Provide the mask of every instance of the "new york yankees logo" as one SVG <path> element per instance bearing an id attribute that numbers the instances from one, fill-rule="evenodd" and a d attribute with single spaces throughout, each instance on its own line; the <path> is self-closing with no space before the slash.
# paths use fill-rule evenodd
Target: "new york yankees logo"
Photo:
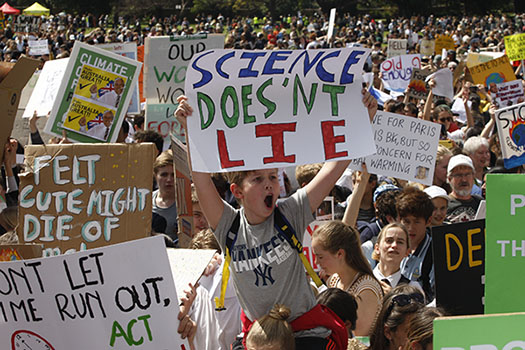
<path id="1" fill-rule="evenodd" d="M 256 277 L 255 285 L 259 287 L 259 276 L 261 279 L 263 287 L 267 285 L 267 280 L 268 280 L 270 284 L 274 284 L 275 280 L 273 278 L 271 274 L 272 267 L 265 264 L 260 264 L 257 268 L 253 269 Z"/>

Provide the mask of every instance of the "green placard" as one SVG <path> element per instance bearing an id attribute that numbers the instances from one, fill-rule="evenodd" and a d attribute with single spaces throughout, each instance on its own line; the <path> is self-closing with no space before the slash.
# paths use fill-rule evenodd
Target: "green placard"
<path id="1" fill-rule="evenodd" d="M 525 300 L 524 296 L 525 284 L 525 233 L 524 229 L 525 217 L 525 176 L 520 174 L 492 174 L 487 176 L 486 241 L 485 284 L 485 313 L 525 312 Z M 525 323 L 522 329 L 525 335 Z"/>
<path id="2" fill-rule="evenodd" d="M 433 350 L 473 350 L 477 349 L 504 350 L 516 350 L 525 348 L 525 313 L 516 313 L 514 314 L 501 314 L 495 315 L 473 316 L 449 317 L 439 318 L 434 321 Z"/>

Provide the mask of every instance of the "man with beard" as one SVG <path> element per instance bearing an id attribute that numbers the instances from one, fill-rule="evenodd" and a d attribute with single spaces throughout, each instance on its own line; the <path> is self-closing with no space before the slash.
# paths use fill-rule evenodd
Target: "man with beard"
<path id="1" fill-rule="evenodd" d="M 453 223 L 470 221 L 474 219 L 478 208 L 482 198 L 479 196 L 471 194 L 472 188 L 474 184 L 474 166 L 470 157 L 463 155 L 456 155 L 450 159 L 447 171 L 447 179 L 452 189 L 447 211 L 447 220 Z"/>

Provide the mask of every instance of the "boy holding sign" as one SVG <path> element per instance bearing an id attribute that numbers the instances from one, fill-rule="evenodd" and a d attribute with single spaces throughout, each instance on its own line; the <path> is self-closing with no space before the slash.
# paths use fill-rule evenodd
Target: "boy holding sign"
<path id="1" fill-rule="evenodd" d="M 237 211 L 221 199 L 213 183 L 209 173 L 193 172 L 192 176 L 202 209 L 223 250 L 228 252 L 226 262 L 231 255 L 231 270 L 235 286 L 243 311 L 243 330 L 246 334 L 252 322 L 266 314 L 277 303 L 284 304 L 291 308 L 291 324 L 296 336 L 296 348 L 301 349 L 326 349 L 335 345 L 335 349 L 344 350 L 347 346 L 347 334 L 343 324 L 333 316 L 331 311 L 317 304 L 308 282 L 298 253 L 289 241 L 289 226 L 293 230 L 292 239 L 297 236 L 300 241 L 307 226 L 313 219 L 312 213 L 317 209 L 348 165 L 350 160 L 325 163 L 317 175 L 310 183 L 290 197 L 276 204 L 280 191 L 277 169 L 267 169 L 228 173 L 232 192 L 243 208 Z M 180 96 L 178 110 L 174 113 L 186 129 L 186 118 L 192 114 L 193 110 L 186 101 L 186 97 Z M 377 109 L 377 101 L 364 89 L 363 103 L 368 109 L 369 117 L 372 119 Z M 276 225 L 275 221 L 284 221 L 286 226 Z"/>

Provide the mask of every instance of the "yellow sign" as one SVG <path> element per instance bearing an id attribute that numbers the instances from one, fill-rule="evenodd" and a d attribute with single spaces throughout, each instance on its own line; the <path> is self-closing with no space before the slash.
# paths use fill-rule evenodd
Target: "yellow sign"
<path id="1" fill-rule="evenodd" d="M 492 84 L 497 84 L 514 80 L 516 79 L 512 66 L 510 64 L 509 58 L 505 55 L 503 56 L 492 60 L 469 68 L 472 77 L 475 84 L 482 84 L 490 88 Z"/>
<path id="2" fill-rule="evenodd" d="M 110 127 L 113 121 L 116 111 L 115 109 L 111 109 L 89 101 L 75 97 L 73 97 L 70 108 L 63 120 L 63 127 L 72 130 L 83 133 L 102 140 L 106 140 L 108 135 L 105 132 L 107 127 Z"/>
<path id="3" fill-rule="evenodd" d="M 435 49 L 435 54 L 437 54 L 441 55 L 443 47 L 447 50 L 455 50 L 455 43 L 453 39 L 450 35 L 443 35 L 445 34 L 437 36 L 437 37 L 435 41 L 435 46 L 434 51 Z"/>
<path id="4" fill-rule="evenodd" d="M 109 93 L 114 90 L 114 85 L 117 80 L 121 79 L 125 83 L 127 78 L 98 68 L 87 65 L 83 65 L 79 81 L 75 90 L 75 95 L 98 100 L 106 93 Z"/>
<path id="5" fill-rule="evenodd" d="M 508 55 L 509 59 L 513 61 L 517 61 L 525 59 L 525 33 L 522 33 L 509 36 L 505 36 L 504 39 L 506 54 Z"/>

